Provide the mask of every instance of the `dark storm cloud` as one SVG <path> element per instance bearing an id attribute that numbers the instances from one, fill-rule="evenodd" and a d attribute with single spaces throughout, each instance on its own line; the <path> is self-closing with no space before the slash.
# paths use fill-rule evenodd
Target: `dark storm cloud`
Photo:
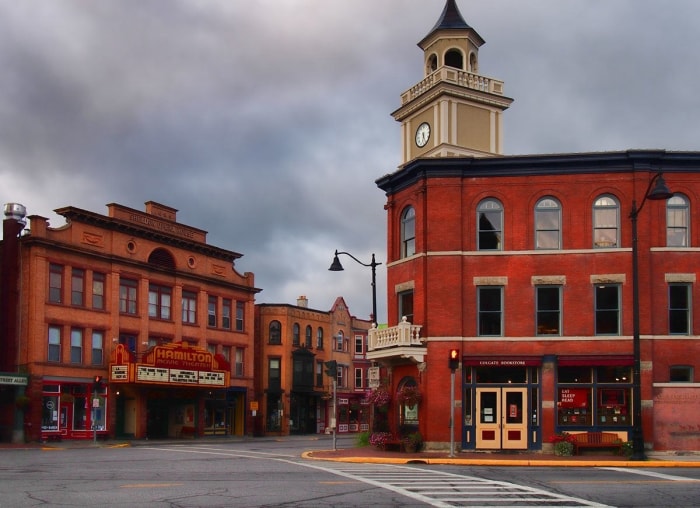
<path id="1" fill-rule="evenodd" d="M 77 0 L 0 0 L 0 197 L 3 202 L 22 202 L 32 213 L 48 216 L 56 227 L 62 223 L 51 211 L 68 204 L 104 213 L 106 203 L 117 202 L 139 209 L 151 199 L 180 209 L 178 220 L 209 231 L 209 243 L 244 254 L 235 267 L 256 273 L 256 285 L 264 289 L 257 301 L 293 303 L 300 294 L 308 295 L 311 307 L 328 309 L 336 296 L 344 295 L 353 313 L 366 318 L 370 310 L 370 270 L 344 257 L 345 273 L 327 272 L 334 249 L 346 250 L 368 263 L 372 252 L 383 262 L 386 230 L 383 194 L 373 180 L 395 170 L 400 161 L 399 128 L 389 114 L 399 106 L 400 94 L 422 78 L 422 54 L 415 44 L 433 28 L 445 1 L 393 0 L 108 0 L 88 2 Z M 698 150 L 697 50 L 700 38 L 695 26 L 700 4 L 692 0 L 657 1 L 459 0 L 461 14 L 488 42 L 480 51 L 480 72 L 505 81 L 506 94 L 516 99 L 505 115 L 505 153 L 585 151 L 647 147 Z M 385 317 L 383 264 L 378 271 L 380 319 Z"/>

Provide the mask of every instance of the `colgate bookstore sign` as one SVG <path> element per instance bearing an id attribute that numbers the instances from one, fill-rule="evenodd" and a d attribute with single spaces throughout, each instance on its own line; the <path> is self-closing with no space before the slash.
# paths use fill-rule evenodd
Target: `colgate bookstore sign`
<path id="1" fill-rule="evenodd" d="M 214 355 L 206 350 L 181 344 L 172 344 L 161 346 L 155 346 L 145 353 L 142 362 L 134 362 L 132 354 L 125 349 L 124 345 L 119 344 L 112 355 L 112 362 L 110 366 L 110 382 L 126 382 L 166 384 L 170 385 L 210 387 L 215 386 L 228 386 L 230 378 L 230 366 L 221 355 Z"/>

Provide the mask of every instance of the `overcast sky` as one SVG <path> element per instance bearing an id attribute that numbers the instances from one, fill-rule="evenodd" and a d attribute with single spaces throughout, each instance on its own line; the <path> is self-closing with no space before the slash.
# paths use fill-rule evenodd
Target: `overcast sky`
<path id="1" fill-rule="evenodd" d="M 208 243 L 243 254 L 235 268 L 254 273 L 260 303 L 295 303 L 299 294 L 308 296 L 312 309 L 328 310 L 337 296 L 344 296 L 353 314 L 366 319 L 371 311 L 371 271 L 343 255 L 344 273 L 328 272 L 334 250 L 348 251 L 367 264 L 373 252 L 383 264 L 386 246 L 385 198 L 374 182 L 400 165 L 399 125 L 389 116 L 400 104 L 400 94 L 423 78 L 422 52 L 416 45 L 437 22 L 445 0 L 0 0 L 0 203 L 20 202 L 33 214 L 49 217 L 54 228 L 65 224 L 52 210 L 68 205 L 106 214 L 106 204 L 115 202 L 141 210 L 150 199 L 178 209 L 178 221 L 208 231 Z M 457 0 L 462 16 L 487 42 L 480 50 L 480 73 L 505 81 L 505 94 L 516 101 L 504 114 L 506 154 L 514 154 L 662 148 L 673 150 L 700 150 L 700 1 L 691 0 Z M 384 264 L 377 270 L 379 322 L 387 322 Z"/>

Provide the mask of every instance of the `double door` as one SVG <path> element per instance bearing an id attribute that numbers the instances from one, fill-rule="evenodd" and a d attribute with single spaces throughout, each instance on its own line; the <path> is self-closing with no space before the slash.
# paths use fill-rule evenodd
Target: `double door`
<path id="1" fill-rule="evenodd" d="M 476 449 L 527 449 L 528 445 L 527 432 L 527 416 L 528 412 L 527 403 L 527 388 L 502 387 L 476 388 L 476 410 L 477 414 L 476 431 Z"/>

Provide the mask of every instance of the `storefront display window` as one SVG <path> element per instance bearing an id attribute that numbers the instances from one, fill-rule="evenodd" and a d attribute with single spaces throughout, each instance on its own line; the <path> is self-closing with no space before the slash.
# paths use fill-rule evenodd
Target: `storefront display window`
<path id="1" fill-rule="evenodd" d="M 59 397 L 55 395 L 44 396 L 42 406 L 42 416 L 41 431 L 59 431 L 58 422 L 58 405 Z"/>
<path id="2" fill-rule="evenodd" d="M 632 424 L 630 396 L 631 392 L 631 369 L 626 366 L 612 366 L 594 367 L 567 366 L 558 368 L 558 384 L 557 394 L 558 426 L 579 427 L 599 426 L 603 427 L 618 426 L 628 426 Z"/>

